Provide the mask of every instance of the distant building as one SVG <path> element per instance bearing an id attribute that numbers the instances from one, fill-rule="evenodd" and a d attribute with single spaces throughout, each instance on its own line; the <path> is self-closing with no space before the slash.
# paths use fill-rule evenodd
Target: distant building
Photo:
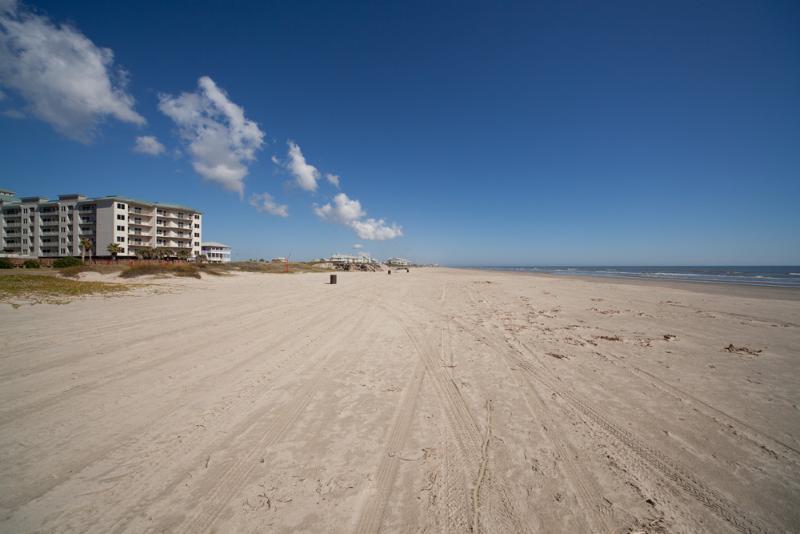
<path id="1" fill-rule="evenodd" d="M 231 261 L 231 247 L 221 243 L 215 242 L 203 242 L 201 246 L 202 254 L 206 256 L 208 262 L 213 263 L 227 263 Z"/>
<path id="2" fill-rule="evenodd" d="M 327 261 L 331 263 L 338 264 L 354 264 L 358 265 L 365 264 L 377 264 L 378 262 L 365 254 L 360 255 L 338 254 L 333 254 Z"/>
<path id="3" fill-rule="evenodd" d="M 146 249 L 165 248 L 188 251 L 190 258 L 201 254 L 202 214 L 198 210 L 183 206 L 132 199 L 115 195 L 93 198 L 78 194 L 64 194 L 53 200 L 38 196 L 17 198 L 12 191 L 0 189 L 0 254 L 13 256 L 50 258 L 81 255 L 81 240 L 85 238 L 91 242 L 90 256 L 110 257 L 107 247 L 114 242 L 119 245 L 119 257 L 135 257 Z"/>
<path id="4" fill-rule="evenodd" d="M 274 257 L 276 258 L 272 258 L 271 261 L 273 263 L 287 263 L 288 261 L 289 260 L 285 257 Z"/>
<path id="5" fill-rule="evenodd" d="M 403 258 L 401 258 L 393 257 L 386 260 L 386 264 L 392 266 L 399 266 L 406 267 L 410 265 L 409 261 Z"/>

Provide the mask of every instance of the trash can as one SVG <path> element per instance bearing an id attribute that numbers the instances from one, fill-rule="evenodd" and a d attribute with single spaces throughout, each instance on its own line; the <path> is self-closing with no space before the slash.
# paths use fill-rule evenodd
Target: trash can
<path id="1" fill-rule="evenodd" d="M 330 277 L 330 284 L 337 284 L 337 275 L 335 274 L 331 274 Z"/>

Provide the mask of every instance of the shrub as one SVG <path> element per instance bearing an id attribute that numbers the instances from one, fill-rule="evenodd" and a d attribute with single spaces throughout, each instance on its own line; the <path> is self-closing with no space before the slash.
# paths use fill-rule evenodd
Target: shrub
<path id="1" fill-rule="evenodd" d="M 0 269 L 10 269 L 14 268 L 14 265 L 9 259 L 5 258 L 0 258 Z"/>
<path id="2" fill-rule="evenodd" d="M 196 266 L 183 264 L 179 265 L 144 264 L 131 267 L 119 275 L 123 278 L 131 278 L 148 275 L 172 275 L 182 277 L 202 278 L 200 272 Z"/>
<path id="3" fill-rule="evenodd" d="M 27 260 L 24 260 L 23 267 L 27 269 L 37 269 L 41 267 L 39 261 L 31 259 Z"/>
<path id="4" fill-rule="evenodd" d="M 60 268 L 69 267 L 77 265 L 81 265 L 82 263 L 80 259 L 76 257 L 65 257 L 54 260 L 52 266 L 55 268 Z"/>

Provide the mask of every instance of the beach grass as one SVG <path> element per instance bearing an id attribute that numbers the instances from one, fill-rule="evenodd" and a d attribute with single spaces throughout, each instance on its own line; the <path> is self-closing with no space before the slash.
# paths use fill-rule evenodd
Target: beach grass
<path id="1" fill-rule="evenodd" d="M 286 263 L 258 262 L 234 262 L 227 264 L 223 264 L 225 269 L 247 272 L 272 273 L 286 273 Z M 288 265 L 288 273 L 295 273 L 320 272 L 326 272 L 331 270 L 319 267 L 312 263 L 302 262 L 290 262 Z"/>
<path id="2" fill-rule="evenodd" d="M 63 276 L 74 278 L 78 277 L 80 273 L 89 272 L 94 272 L 102 274 L 110 274 L 123 272 L 128 267 L 124 265 L 90 264 L 82 264 L 58 269 L 59 273 Z"/>
<path id="3" fill-rule="evenodd" d="M 180 277 L 188 277 L 201 279 L 201 272 L 208 272 L 211 270 L 205 269 L 200 269 L 197 265 L 189 264 L 143 264 L 133 266 L 123 271 L 120 275 L 121 278 L 134 278 L 142 276 L 148 276 L 170 275 Z"/>
<path id="4" fill-rule="evenodd" d="M 15 274 L 0 277 L 0 302 L 15 303 L 21 301 L 36 303 L 63 303 L 74 297 L 102 294 L 113 294 L 127 291 L 131 288 L 124 284 L 100 282 L 78 281 L 56 276 L 51 276 L 39 274 Z"/>

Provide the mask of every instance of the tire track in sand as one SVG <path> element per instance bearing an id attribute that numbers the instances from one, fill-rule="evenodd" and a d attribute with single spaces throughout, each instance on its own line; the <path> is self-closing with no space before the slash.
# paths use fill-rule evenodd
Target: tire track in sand
<path id="1" fill-rule="evenodd" d="M 444 412 L 446 420 L 461 454 L 461 461 L 456 467 L 462 469 L 466 477 L 480 472 L 484 447 L 484 437 L 467 406 L 455 382 L 441 367 L 432 355 L 434 351 L 429 350 L 429 340 L 432 336 L 423 337 L 414 331 L 405 318 L 397 317 L 420 357 L 424 362 L 440 406 Z M 522 523 L 504 486 L 492 477 L 490 473 L 485 473 L 484 477 L 486 489 L 499 501 L 499 507 L 490 509 L 495 514 L 490 518 L 483 518 L 482 522 L 472 523 L 476 516 L 473 511 L 481 504 L 473 500 L 471 504 L 473 513 L 470 520 L 469 532 L 481 532 L 481 524 L 488 523 L 495 527 L 502 525 L 501 529 L 516 532 L 526 532 L 526 527 Z"/>
<path id="2" fill-rule="evenodd" d="M 589 516 L 581 519 L 586 532 L 610 532 L 614 529 L 608 524 L 613 518 L 613 511 L 602 496 L 602 492 L 594 476 L 579 462 L 574 461 L 577 455 L 572 444 L 562 437 L 567 435 L 560 420 L 552 411 L 528 376 L 513 372 L 516 361 L 510 358 L 504 342 L 498 342 L 490 331 L 476 325 L 467 324 L 464 320 L 456 318 L 455 322 L 461 325 L 467 332 L 471 332 L 475 339 L 484 343 L 502 358 L 508 369 L 516 378 L 521 387 L 524 401 L 531 417 L 541 423 L 546 437 L 561 460 L 558 466 L 565 480 L 570 485 Z M 480 299 L 476 298 L 468 287 L 467 294 L 474 307 L 481 307 Z M 485 335 L 481 336 L 476 333 L 475 328 L 483 330 Z"/>
<path id="3" fill-rule="evenodd" d="M 328 376 L 329 370 L 326 365 L 339 352 L 329 352 L 318 364 L 313 376 L 302 386 L 293 399 L 275 411 L 279 414 L 275 421 L 266 425 L 257 441 L 249 449 L 247 454 L 239 458 L 220 476 L 198 512 L 188 518 L 176 531 L 191 534 L 209 531 L 230 501 L 242 487 L 257 463 L 255 458 L 266 449 L 281 441 L 295 423 L 299 419 L 314 396 L 324 378 Z M 368 306 L 363 306 L 360 318 L 354 322 L 347 331 L 340 331 L 338 335 L 330 337 L 318 350 L 323 352 L 336 345 L 345 333 L 356 332 L 363 336 L 369 330 L 361 326 L 367 319 L 376 320 L 375 314 L 368 314 Z"/>
<path id="4" fill-rule="evenodd" d="M 584 417 L 585 421 L 599 428 L 616 440 L 628 451 L 642 460 L 653 469 L 672 482 L 685 493 L 693 498 L 740 532 L 751 533 L 767 532 L 767 529 L 749 517 L 732 502 L 691 475 L 673 460 L 624 429 L 613 423 L 569 391 L 557 386 L 555 381 L 544 377 L 551 373 L 541 364 L 539 356 L 523 342 L 517 338 L 516 342 L 537 360 L 538 365 L 532 363 L 522 357 L 518 350 L 511 356 L 524 371 L 535 380 L 569 403 Z"/>
<path id="5" fill-rule="evenodd" d="M 417 401 L 425 373 L 425 366 L 423 360 L 419 358 L 402 400 L 390 432 L 389 437 L 380 462 L 376 471 L 375 489 L 361 514 L 354 533 L 365 534 L 379 532 L 384 512 L 389 500 L 394 484 L 398 467 L 398 454 L 403 448 L 409 434 Z"/>
<path id="6" fill-rule="evenodd" d="M 768 529 L 750 517 L 735 504 L 691 475 L 675 461 L 643 441 L 627 430 L 615 424 L 566 389 L 556 385 L 559 381 L 544 363 L 544 357 L 513 334 L 509 332 L 510 340 L 505 338 L 506 345 L 513 351 L 503 351 L 530 377 L 570 404 L 579 413 L 583 416 L 584 423 L 600 428 L 603 432 L 618 441 L 624 448 L 689 496 L 693 498 L 720 518 L 741 532 L 750 533 L 768 532 Z M 533 362 L 524 357 L 527 355 L 533 358 Z M 512 340 L 520 347 L 515 346 Z"/>

